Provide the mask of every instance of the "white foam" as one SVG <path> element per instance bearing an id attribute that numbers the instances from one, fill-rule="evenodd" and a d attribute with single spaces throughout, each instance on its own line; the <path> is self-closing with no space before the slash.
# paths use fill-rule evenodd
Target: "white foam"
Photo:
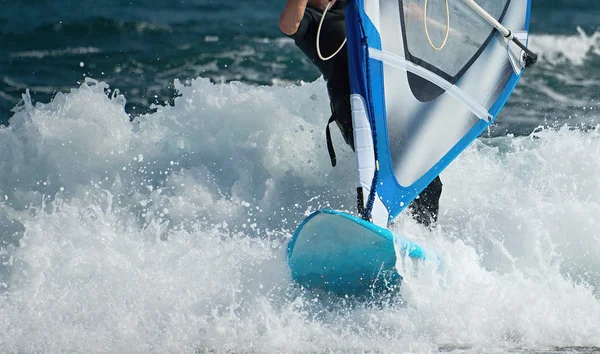
<path id="1" fill-rule="evenodd" d="M 308 296 L 291 287 L 282 245 L 308 210 L 326 206 L 338 209 L 354 209 L 354 159 L 338 133 L 334 133 L 339 166 L 331 168 L 324 141 L 324 128 L 330 112 L 323 80 L 297 87 L 256 87 L 238 83 L 214 85 L 204 78 L 174 85 L 180 94 L 174 104 L 133 120 L 124 112 L 125 98 L 103 84 L 88 79 L 84 85 L 45 104 L 34 104 L 27 95 L 8 127 L 0 132 L 0 222 L 2 242 L 0 257 L 0 352 L 178 352 L 194 350 L 224 352 L 425 352 L 443 349 L 481 351 L 544 349 L 556 346 L 600 346 L 600 255 L 599 242 L 600 184 L 597 179 L 600 142 L 598 131 L 542 131 L 526 138 L 503 138 L 477 142 L 445 171 L 439 230 L 425 232 L 407 216 L 401 216 L 397 231 L 437 250 L 444 262 L 443 272 L 408 267 L 402 292 L 407 302 L 349 307 Z"/>
<path id="2" fill-rule="evenodd" d="M 582 28 L 577 27 L 578 35 L 540 35 L 538 34 L 532 35 L 530 41 L 531 49 L 539 55 L 541 61 L 545 61 L 553 65 L 568 63 L 576 65 L 583 65 L 585 61 L 592 54 L 600 56 L 600 32 L 596 32 L 590 35 L 586 34 Z"/>
<path id="3" fill-rule="evenodd" d="M 430 333 L 436 343 L 471 347 L 474 343 L 511 350 L 573 346 L 597 346 L 600 335 L 600 249 L 599 245 L 600 183 L 595 176 L 600 169 L 594 161 L 600 154 L 600 135 L 598 130 L 586 133 L 563 128 L 559 131 L 540 131 L 527 138 L 498 138 L 477 143 L 456 160 L 454 165 L 442 174 L 444 185 L 439 228 L 422 241 L 438 251 L 442 259 L 442 271 L 437 273 L 429 268 L 413 273 L 414 265 L 399 265 L 406 268 L 403 295 L 410 305 L 409 321 L 416 324 L 415 333 Z M 423 233 L 405 216 L 397 231 L 423 238 Z"/>

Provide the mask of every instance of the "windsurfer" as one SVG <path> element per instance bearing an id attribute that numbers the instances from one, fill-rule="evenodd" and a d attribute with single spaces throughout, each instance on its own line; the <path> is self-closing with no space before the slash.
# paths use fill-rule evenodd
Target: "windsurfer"
<path id="1" fill-rule="evenodd" d="M 346 36 L 345 19 L 345 8 L 347 1 L 341 0 L 308 0 L 288 0 L 279 20 L 279 27 L 282 32 L 294 40 L 296 45 L 313 63 L 322 74 L 326 82 L 331 105 L 332 115 L 326 128 L 327 143 L 332 163 L 335 167 L 335 156 L 329 130 L 329 124 L 335 121 L 339 128 L 346 143 L 354 150 L 354 145 L 351 110 L 350 105 L 350 89 L 347 51 L 344 44 Z M 442 183 L 438 175 L 409 206 L 415 220 L 426 226 L 433 226 L 437 220 Z M 323 19 L 319 36 L 319 29 L 323 12 L 328 9 L 325 18 Z M 340 50 L 329 60 L 322 55 L 328 57 Z"/>

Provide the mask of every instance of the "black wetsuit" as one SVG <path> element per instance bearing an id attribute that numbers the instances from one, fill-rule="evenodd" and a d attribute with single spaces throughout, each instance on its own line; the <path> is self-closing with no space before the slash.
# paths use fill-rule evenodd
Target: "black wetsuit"
<path id="1" fill-rule="evenodd" d="M 345 45 L 335 57 L 325 62 L 319 58 L 316 47 L 317 33 L 322 14 L 322 10 L 307 6 L 302 20 L 296 33 L 290 36 L 305 55 L 309 58 L 322 74 L 326 82 L 332 110 L 332 120 L 336 121 L 346 142 L 354 150 L 352 119 L 350 104 L 350 89 L 347 50 Z M 320 49 L 322 56 L 328 57 L 338 49 L 346 37 L 345 18 L 345 11 L 346 1 L 338 0 L 327 13 L 322 26 L 320 38 Z M 438 210 L 442 187 L 442 183 L 439 176 L 408 206 L 413 213 L 415 220 L 427 226 L 437 221 Z"/>
<path id="2" fill-rule="evenodd" d="M 338 125 L 347 144 L 354 148 L 352 122 L 350 106 L 350 87 L 348 69 L 348 59 L 345 45 L 341 51 L 330 60 L 324 61 L 319 58 L 316 47 L 317 33 L 322 14 L 322 10 L 307 6 L 302 20 L 296 33 L 290 36 L 294 39 L 295 43 L 322 73 L 327 85 L 333 117 Z M 320 38 L 320 50 L 323 57 L 328 57 L 336 51 L 346 38 L 345 23 L 345 1 L 338 0 L 327 13 L 322 26 Z"/>

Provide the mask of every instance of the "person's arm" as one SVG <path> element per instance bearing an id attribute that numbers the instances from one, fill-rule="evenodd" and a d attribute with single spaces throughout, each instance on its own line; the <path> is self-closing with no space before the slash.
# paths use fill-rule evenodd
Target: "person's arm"
<path id="1" fill-rule="evenodd" d="M 292 35 L 297 32 L 303 17 L 305 9 L 307 5 L 308 0 L 288 0 L 283 11 L 280 16 L 279 23 L 279 27 L 282 32 L 287 35 Z"/>

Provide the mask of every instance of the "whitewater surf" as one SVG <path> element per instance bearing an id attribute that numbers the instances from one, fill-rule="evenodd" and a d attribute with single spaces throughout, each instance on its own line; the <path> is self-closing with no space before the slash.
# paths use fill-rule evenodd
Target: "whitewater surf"
<path id="1" fill-rule="evenodd" d="M 597 241 L 600 189 L 597 176 L 600 130 L 543 129 L 524 137 L 480 138 L 442 174 L 447 186 L 442 197 L 439 229 L 429 234 L 407 216 L 399 216 L 396 227 L 443 253 L 444 272 L 414 271 L 410 263 L 405 264 L 401 301 L 383 305 L 333 306 L 296 289 L 287 271 L 283 244 L 291 235 L 300 214 L 326 207 L 342 210 L 354 207 L 354 198 L 345 192 L 356 183 L 346 171 L 354 164 L 351 151 L 340 149 L 338 168 L 331 169 L 322 138 L 322 122 L 327 119 L 327 107 L 314 111 L 314 101 L 326 96 L 322 81 L 295 87 L 257 87 L 238 83 L 217 85 L 205 79 L 175 84 L 180 94 L 173 104 L 131 121 L 123 107 L 127 98 L 92 80 L 43 104 L 25 100 L 11 120 L 11 127 L 0 130 L 1 159 L 0 180 L 2 240 L 0 347 L 4 351 L 140 352 L 202 350 L 272 352 L 352 352 L 435 351 L 446 348 L 464 351 L 537 351 L 576 346 L 599 346 L 600 282 Z"/>

